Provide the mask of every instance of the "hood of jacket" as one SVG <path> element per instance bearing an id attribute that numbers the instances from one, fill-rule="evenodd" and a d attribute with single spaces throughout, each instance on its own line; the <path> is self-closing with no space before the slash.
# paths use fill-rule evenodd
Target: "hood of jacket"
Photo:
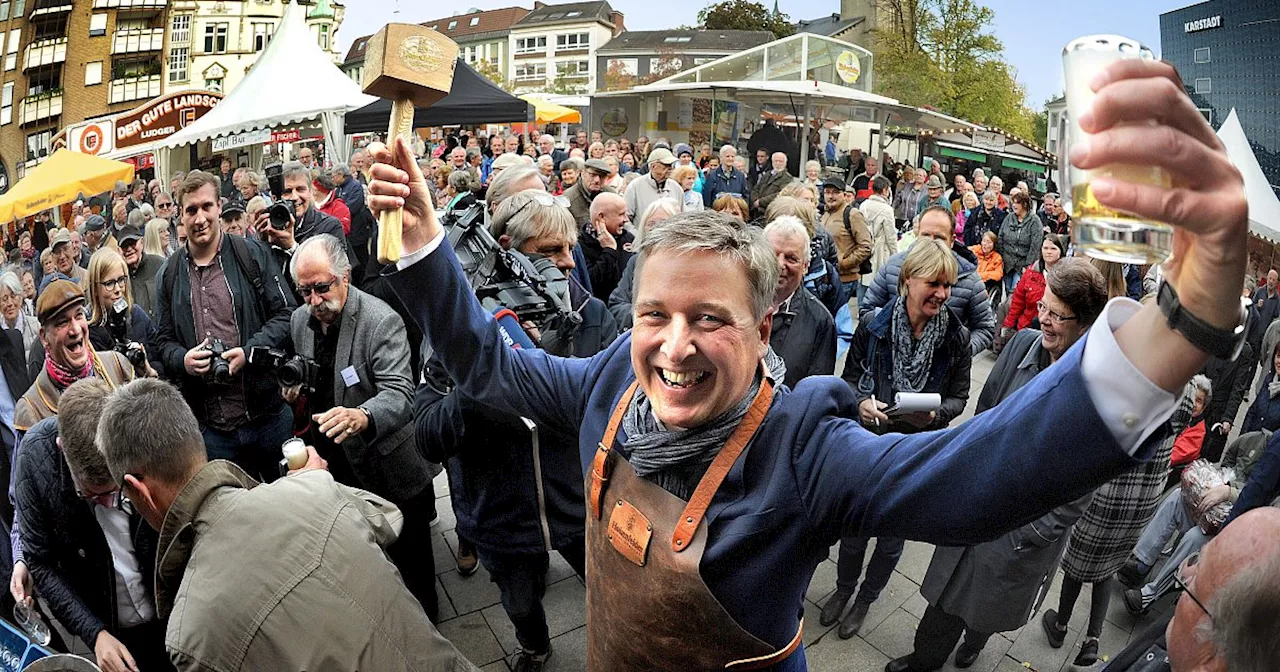
<path id="1" fill-rule="evenodd" d="M 156 565 L 155 597 L 160 618 L 167 618 L 171 612 L 195 543 L 197 519 L 203 507 L 224 488 L 249 490 L 260 484 L 234 463 L 223 460 L 215 460 L 207 463 L 181 490 L 166 514 L 161 528 Z"/>

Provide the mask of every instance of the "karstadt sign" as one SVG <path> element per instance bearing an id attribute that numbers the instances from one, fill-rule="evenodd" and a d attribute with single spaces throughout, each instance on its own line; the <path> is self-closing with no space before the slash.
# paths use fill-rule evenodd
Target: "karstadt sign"
<path id="1" fill-rule="evenodd" d="M 1215 15 L 1213 16 L 1204 18 L 1184 23 L 1184 33 L 1189 33 L 1221 27 L 1221 15 Z"/>

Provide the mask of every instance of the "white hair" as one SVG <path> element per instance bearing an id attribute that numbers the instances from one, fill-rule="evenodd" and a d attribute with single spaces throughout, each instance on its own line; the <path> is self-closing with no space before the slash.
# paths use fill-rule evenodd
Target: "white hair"
<path id="1" fill-rule="evenodd" d="M 636 227 L 641 235 L 651 219 L 659 213 L 663 213 L 669 217 L 679 213 L 681 210 L 681 204 L 672 198 L 659 198 L 648 205 L 636 221 Z"/>
<path id="2" fill-rule="evenodd" d="M 776 218 L 764 227 L 764 233 L 767 239 L 771 233 L 775 233 L 786 238 L 790 238 L 803 241 L 805 250 L 809 248 L 811 241 L 807 228 L 799 218 L 793 215 L 785 215 Z"/>
<path id="3" fill-rule="evenodd" d="M 720 156 L 722 161 L 724 161 L 726 155 L 730 154 L 736 156 L 736 148 L 732 145 L 726 144 L 721 147 L 719 151 Z"/>
<path id="4" fill-rule="evenodd" d="M 351 267 L 344 242 L 330 234 L 318 234 L 307 239 L 297 246 L 289 262 L 289 272 L 296 284 L 298 280 L 298 260 L 309 250 L 314 247 L 320 248 L 324 253 L 332 274 L 339 278 L 346 277 Z"/>

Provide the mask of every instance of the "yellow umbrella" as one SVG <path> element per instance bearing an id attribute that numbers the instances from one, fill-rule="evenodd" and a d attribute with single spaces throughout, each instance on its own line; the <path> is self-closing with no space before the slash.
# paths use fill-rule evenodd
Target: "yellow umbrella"
<path id="1" fill-rule="evenodd" d="M 581 123 L 581 114 L 574 109 L 556 104 L 530 95 L 520 97 L 535 106 L 535 122 L 539 124 L 558 123 Z"/>
<path id="2" fill-rule="evenodd" d="M 0 222 L 8 222 L 74 201 L 82 195 L 88 196 L 112 190 L 117 181 L 132 182 L 136 170 L 132 164 L 61 149 L 44 162 L 26 173 L 25 177 L 0 198 Z"/>

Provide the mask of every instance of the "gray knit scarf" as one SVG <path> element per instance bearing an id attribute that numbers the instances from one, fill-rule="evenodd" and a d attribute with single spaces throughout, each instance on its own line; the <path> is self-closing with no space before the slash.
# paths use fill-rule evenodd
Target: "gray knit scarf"
<path id="1" fill-rule="evenodd" d="M 914 340 L 912 327 L 907 314 L 905 298 L 900 296 L 895 301 L 892 318 L 891 337 L 893 348 L 892 362 L 893 366 L 892 379 L 894 392 L 920 392 L 927 381 L 935 353 L 942 344 L 948 326 L 949 312 L 945 307 L 927 323 L 919 340 Z"/>
<path id="2" fill-rule="evenodd" d="M 736 405 L 708 423 L 696 428 L 675 430 L 661 426 L 653 412 L 651 404 L 642 389 L 637 389 L 624 415 L 622 425 L 627 437 L 624 447 L 629 451 L 629 463 L 638 475 L 649 480 L 670 493 L 686 501 L 690 498 L 708 467 L 746 414 L 762 383 L 762 377 L 757 375 L 748 391 Z M 785 375 L 785 365 L 770 347 L 763 360 L 773 381 L 782 381 Z"/>

